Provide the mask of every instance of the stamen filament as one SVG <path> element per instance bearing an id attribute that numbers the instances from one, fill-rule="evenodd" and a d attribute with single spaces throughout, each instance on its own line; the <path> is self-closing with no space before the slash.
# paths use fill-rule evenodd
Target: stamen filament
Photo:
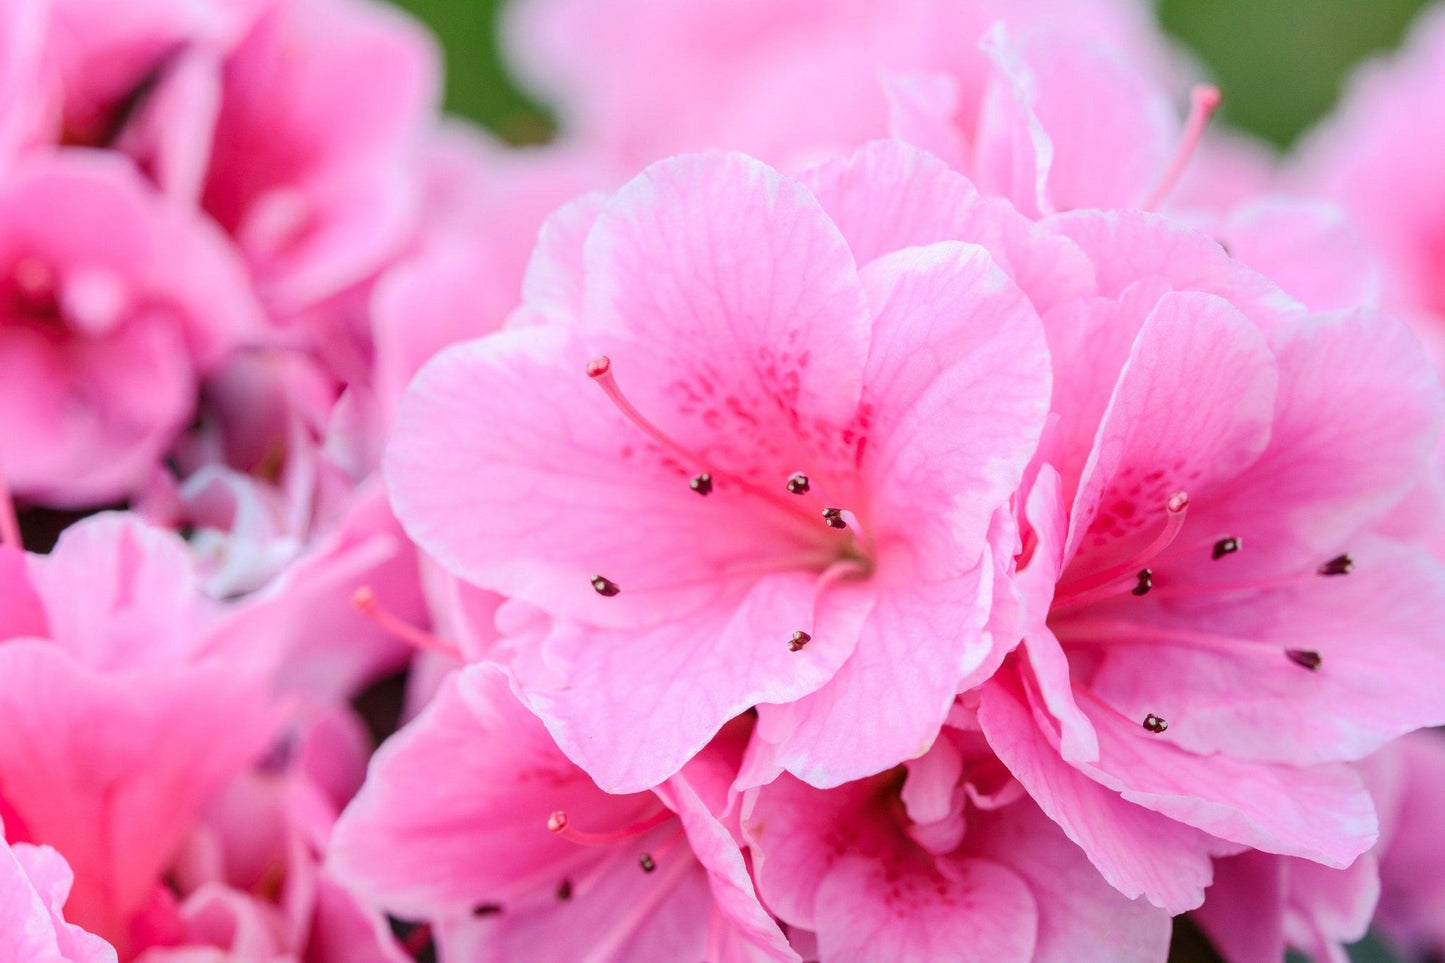
<path id="1" fill-rule="evenodd" d="M 1147 211 L 1155 210 L 1174 189 L 1193 155 L 1211 118 L 1222 102 L 1222 95 L 1218 88 L 1211 85 L 1196 85 L 1191 92 L 1191 108 L 1179 146 L 1169 166 L 1141 208 Z"/>
<path id="2" fill-rule="evenodd" d="M 705 463 L 701 456 L 679 444 L 651 422 L 636 409 L 621 391 L 612 373 L 610 357 L 600 355 L 588 363 L 587 373 L 622 413 L 653 440 L 685 461 L 705 470 Z"/>
<path id="3" fill-rule="evenodd" d="M 462 654 L 451 644 L 404 621 L 382 606 L 371 587 L 363 586 L 354 593 L 352 603 L 354 608 L 384 631 L 420 650 L 435 652 L 460 659 Z"/>
<path id="4" fill-rule="evenodd" d="M 1140 571 L 1148 567 L 1148 563 L 1162 553 L 1175 539 L 1184 525 L 1189 503 L 1189 495 L 1183 491 L 1172 495 L 1166 504 L 1166 518 L 1164 526 L 1158 535 L 1143 551 L 1128 559 L 1060 587 L 1056 593 L 1054 605 L 1059 607 L 1075 604 L 1077 599 L 1086 593 L 1103 586 L 1109 585 L 1126 576 L 1135 581 Z"/>
<path id="5" fill-rule="evenodd" d="M 581 845 L 596 846 L 606 846 L 644 833 L 664 823 L 675 815 L 672 811 L 664 807 L 658 812 L 631 825 L 615 831 L 598 833 L 579 830 L 572 826 L 565 810 L 554 811 L 548 818 L 547 826 L 549 830 L 560 837 Z"/>

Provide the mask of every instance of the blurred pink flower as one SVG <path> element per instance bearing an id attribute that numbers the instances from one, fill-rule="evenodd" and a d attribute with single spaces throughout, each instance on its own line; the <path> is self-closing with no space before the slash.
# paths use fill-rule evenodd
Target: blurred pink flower
<path id="1" fill-rule="evenodd" d="M 889 104 L 879 74 L 906 71 L 936 71 L 948 75 L 959 89 L 959 109 L 970 116 L 978 111 L 989 67 L 978 41 L 998 19 L 1015 26 L 1048 23 L 1070 31 L 1080 45 L 1097 41 L 1125 50 L 1155 75 L 1167 74 L 1164 44 L 1146 5 L 1128 0 L 964 0 L 958 3 L 795 0 L 742 6 L 722 0 L 676 3 L 654 0 L 526 0 L 510 12 L 508 53 L 526 79 L 558 102 L 565 133 L 634 168 L 673 153 L 720 148 L 744 151 L 776 164 L 793 165 L 888 134 Z"/>
<path id="2" fill-rule="evenodd" d="M 378 751 L 362 791 L 338 824 L 327 869 L 397 917 L 430 922 L 443 959 L 568 961 L 582 959 L 797 960 L 777 926 L 759 905 L 736 842 L 713 813 L 724 805 L 738 753 L 730 733 L 655 792 L 607 795 L 560 752 L 539 721 L 518 703 L 499 669 L 478 665 L 450 676 L 422 715 Z"/>
<path id="3" fill-rule="evenodd" d="M 0 651 L 0 811 L 13 840 L 49 844 L 62 853 L 76 872 L 67 917 L 113 943 L 129 959 L 137 923 L 163 895 L 160 879 L 208 798 L 265 750 L 281 717 L 268 698 L 263 667 L 217 650 L 218 608 L 200 593 L 184 543 L 171 534 L 152 529 L 127 516 L 111 514 L 93 517 L 66 530 L 52 555 L 24 557 L 11 547 L 0 548 L 7 594 Z"/>
<path id="4" fill-rule="evenodd" d="M 402 404 L 386 467 L 397 516 L 421 547 L 466 581 L 540 608 L 558 619 L 514 666 L 525 702 L 544 718 L 565 751 L 612 792 L 647 789 L 673 773 L 731 717 L 757 703 L 796 704 L 772 725 L 781 765 L 818 784 L 835 784 L 879 771 L 927 749 L 964 677 L 989 671 L 1003 655 L 981 629 L 993 569 L 989 522 L 1016 486 L 1043 423 L 1048 363 L 1034 309 L 984 248 L 956 242 L 860 256 L 804 185 L 738 155 L 706 155 L 660 162 L 609 199 L 594 196 L 564 210 L 543 237 L 534 272 L 550 275 L 532 323 L 445 352 L 424 368 Z M 862 208 L 888 206 L 888 195 L 854 197 Z"/>
<path id="5" fill-rule="evenodd" d="M 67 150 L 29 158 L 0 180 L 0 408 L 4 412 L 0 448 L 8 481 L 20 496 L 52 505 L 85 506 L 117 500 L 138 489 L 193 412 L 197 379 L 238 343 L 257 336 L 263 323 L 239 262 L 212 224 L 166 204 L 121 160 L 98 152 Z"/>
<path id="6" fill-rule="evenodd" d="M 1359 224 L 1380 255 L 1385 275 L 1387 304 L 1408 320 L 1421 322 L 1422 334 L 1438 346 L 1445 345 L 1445 331 L 1439 323 L 1445 312 L 1445 184 L 1438 174 L 1445 161 L 1445 100 L 1439 96 L 1445 81 L 1445 9 L 1427 8 L 1413 28 L 1401 51 L 1361 67 L 1339 106 L 1300 146 L 1296 175 L 1301 186 L 1340 201 Z"/>

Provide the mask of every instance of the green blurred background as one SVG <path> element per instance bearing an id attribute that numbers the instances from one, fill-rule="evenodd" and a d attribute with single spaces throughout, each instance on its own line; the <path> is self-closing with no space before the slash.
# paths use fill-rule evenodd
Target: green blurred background
<path id="1" fill-rule="evenodd" d="M 1285 146 L 1334 103 L 1342 76 L 1361 57 L 1396 44 L 1413 15 L 1425 4 L 1425 0 L 1158 0 L 1163 26 L 1207 63 L 1227 95 L 1224 116 L 1229 122 Z M 499 58 L 493 25 L 504 0 L 393 0 L 428 21 L 442 39 L 448 59 L 447 106 L 453 112 L 477 120 L 505 138 L 521 143 L 542 139 L 548 130 L 547 113 L 510 82 Z"/>
<path id="2" fill-rule="evenodd" d="M 1363 57 L 1395 46 L 1413 17 L 1428 0 L 1157 0 L 1163 26 L 1206 64 L 1225 93 L 1224 119 L 1284 147 L 1333 106 L 1348 69 Z M 500 59 L 495 31 L 496 18 L 505 0 L 392 0 L 426 20 L 440 36 L 447 56 L 447 107 L 451 112 L 476 120 L 510 141 L 522 143 L 545 140 L 551 124 L 545 106 L 532 101 L 509 79 Z M 1218 959 L 1205 943 L 1182 922 L 1170 960 L 1180 963 Z M 1394 958 L 1378 943 L 1368 939 L 1350 953 L 1357 963 L 1387 963 Z"/>

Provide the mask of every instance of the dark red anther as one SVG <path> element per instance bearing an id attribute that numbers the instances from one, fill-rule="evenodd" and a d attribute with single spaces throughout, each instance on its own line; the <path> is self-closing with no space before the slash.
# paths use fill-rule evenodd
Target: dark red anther
<path id="1" fill-rule="evenodd" d="M 573 893 L 573 886 L 570 878 L 564 878 L 557 888 L 556 893 L 556 898 L 560 901 L 566 902 L 571 900 Z"/>
<path id="2" fill-rule="evenodd" d="M 1148 714 L 1143 721 L 1143 727 L 1148 731 L 1152 733 L 1161 733 L 1167 730 L 1168 724 L 1166 720 L 1154 714 Z"/>
<path id="3" fill-rule="evenodd" d="M 592 586 L 597 593 L 604 597 L 613 597 L 619 594 L 620 588 L 617 584 L 599 574 L 591 577 L 590 581 Z"/>
<path id="4" fill-rule="evenodd" d="M 644 853 L 639 860 L 639 865 L 643 872 L 648 873 L 652 873 L 656 868 L 656 864 L 650 854 Z"/>
<path id="5" fill-rule="evenodd" d="M 1144 568 L 1137 573 L 1137 579 L 1135 587 L 1131 590 L 1131 594 L 1138 596 L 1146 595 L 1152 588 L 1152 570 L 1148 568 Z"/>
<path id="6" fill-rule="evenodd" d="M 496 915 L 501 913 L 503 909 L 501 905 L 493 903 L 476 905 L 471 912 L 474 917 L 484 917 Z"/>
<path id="7" fill-rule="evenodd" d="M 822 515 L 826 524 L 830 527 L 836 529 L 845 529 L 848 527 L 846 522 L 842 517 L 842 510 L 837 508 L 830 508 L 822 509 Z"/>
<path id="8" fill-rule="evenodd" d="M 1294 663 L 1310 671 L 1316 671 L 1322 663 L 1322 658 L 1319 652 L 1313 650 L 1299 649 L 1287 649 L 1285 655 Z"/>
<path id="9" fill-rule="evenodd" d="M 794 632 L 788 643 L 788 647 L 790 651 L 796 652 L 804 648 L 810 642 L 812 637 L 809 633 L 800 630 Z"/>
<path id="10" fill-rule="evenodd" d="M 1241 547 L 1241 542 L 1239 538 L 1235 537 L 1228 537 L 1219 540 L 1214 544 L 1212 554 L 1212 559 L 1217 560 L 1239 551 Z"/>
<path id="11" fill-rule="evenodd" d="M 689 481 L 689 487 L 695 492 L 701 495 L 707 495 L 713 491 L 713 482 L 711 474 L 704 472 L 692 477 Z"/>
<path id="12" fill-rule="evenodd" d="M 791 493 L 800 495 L 806 493 L 810 490 L 810 482 L 808 476 L 800 472 L 794 474 L 789 477 L 786 483 L 787 490 Z"/>
<path id="13" fill-rule="evenodd" d="M 1352 558 L 1347 552 L 1331 559 L 1319 567 L 1318 574 L 1325 576 L 1337 576 L 1349 574 L 1353 569 L 1354 563 Z"/>

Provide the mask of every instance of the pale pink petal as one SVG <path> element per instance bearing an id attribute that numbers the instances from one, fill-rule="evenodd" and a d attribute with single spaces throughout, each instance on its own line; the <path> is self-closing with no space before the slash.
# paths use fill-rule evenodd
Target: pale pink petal
<path id="1" fill-rule="evenodd" d="M 1093 269 L 1072 241 L 1036 226 L 1003 200 L 981 197 L 971 183 L 934 157 L 896 141 L 872 141 L 851 155 L 829 160 L 805 171 L 802 177 L 848 241 L 860 265 L 902 248 L 952 240 L 981 244 L 1042 313 L 1054 304 L 1089 293 L 1094 287 Z"/>
<path id="2" fill-rule="evenodd" d="M 1091 691 L 1131 717 L 1154 712 L 1169 720 L 1169 740 L 1202 755 L 1223 752 L 1232 758 L 1297 764 L 1359 759 L 1391 739 L 1422 726 L 1445 723 L 1445 694 L 1434 680 L 1445 670 L 1445 654 L 1432 634 L 1445 599 L 1445 572 L 1425 553 L 1382 543 L 1369 542 L 1351 546 L 1357 571 L 1342 579 L 1308 575 L 1294 586 L 1226 595 L 1211 592 L 1207 608 L 1184 599 L 1179 608 L 1136 608 L 1123 627 L 1124 637 L 1107 629 L 1109 616 L 1126 606 L 1100 613 L 1096 637 L 1108 640 L 1089 684 Z M 1291 651 L 1318 653 L 1322 660 L 1313 672 L 1286 656 Z"/>
<path id="3" fill-rule="evenodd" d="M 1271 854 L 1252 851 L 1216 860 L 1214 882 L 1207 891 L 1204 904 L 1190 915 L 1205 932 L 1216 949 L 1231 963 L 1276 963 L 1284 957 L 1286 949 L 1283 925 L 1287 885 L 1287 860 Z"/>
<path id="4" fill-rule="evenodd" d="M 831 963 L 863 963 L 882 959 L 1026 963 L 1034 958 L 1039 909 L 1025 882 L 1007 868 L 990 860 L 966 858 L 951 859 L 946 871 L 890 863 L 847 854 L 835 864 L 818 888 L 817 922 L 820 955 Z"/>
<path id="5" fill-rule="evenodd" d="M 1102 421 L 1070 515 L 1070 554 L 1107 545 L 1113 550 L 1128 536 L 1152 538 L 1171 496 L 1179 492 L 1196 492 L 1232 478 L 1259 456 L 1269 439 L 1277 380 L 1275 365 L 1262 335 L 1225 300 L 1212 295 L 1182 291 L 1162 297 L 1137 338 Z"/>
<path id="6" fill-rule="evenodd" d="M 1019 876 L 1031 890 L 1038 909 L 1038 934 L 1033 959 L 1036 963 L 1146 963 L 1165 958 L 1170 941 L 1171 921 L 1168 913 L 1139 898 L 1130 900 L 1109 885 L 1080 849 L 1030 801 L 1024 800 L 991 812 L 980 811 L 969 813 L 968 851 L 1002 864 Z"/>
<path id="7" fill-rule="evenodd" d="M 713 608 L 648 629 L 600 629 L 560 624 L 544 643 L 546 661 L 561 677 L 539 678 L 519 663 L 516 669 L 526 704 L 542 717 L 564 751 L 611 793 L 647 789 L 671 775 L 708 742 L 727 720 L 759 703 L 790 704 L 833 678 L 858 642 L 859 606 L 853 596 L 870 597 L 867 587 L 852 593 L 841 586 L 813 601 L 817 577 L 800 571 L 763 576 L 739 596 L 725 597 Z M 815 638 L 796 653 L 787 646 L 791 631 L 804 631 Z M 607 734 L 621 730 L 634 735 L 618 741 Z M 654 726 L 653 720 L 666 718 L 667 726 Z"/>
<path id="8" fill-rule="evenodd" d="M 595 223 L 585 249 L 586 284 L 581 332 L 591 352 L 612 356 L 619 382 L 639 409 L 685 445 L 700 435 L 711 442 L 703 452 L 724 464 L 775 464 L 782 479 L 798 466 L 791 460 L 809 449 L 826 449 L 832 438 L 813 434 L 852 419 L 858 400 L 870 322 L 849 245 L 802 184 L 742 155 L 699 155 L 660 162 L 620 189 Z"/>
<path id="9" fill-rule="evenodd" d="M 1197 830 L 1131 803 L 1063 761 L 1042 731 L 1016 682 L 1000 676 L 983 687 L 979 718 L 990 745 L 1039 805 L 1089 857 L 1107 881 L 1129 898 L 1143 897 L 1173 914 L 1198 906 L 1212 877 L 1211 856 L 1238 849 Z"/>

